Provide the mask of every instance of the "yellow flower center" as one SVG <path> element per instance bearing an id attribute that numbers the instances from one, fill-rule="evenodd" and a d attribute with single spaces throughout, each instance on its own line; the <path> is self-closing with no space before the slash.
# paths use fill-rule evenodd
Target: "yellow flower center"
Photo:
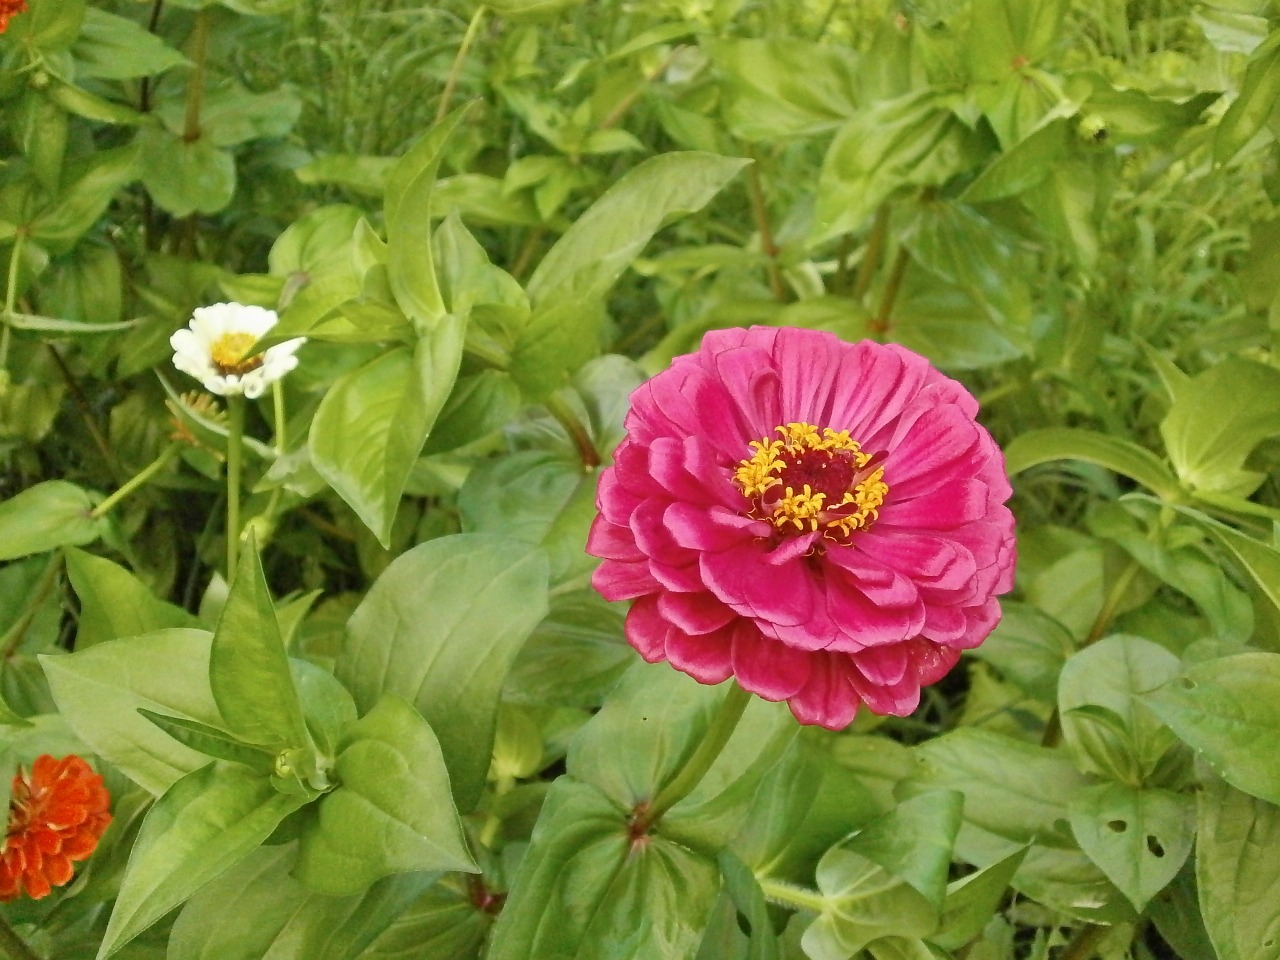
<path id="1" fill-rule="evenodd" d="M 243 332 L 223 333 L 213 344 L 210 353 L 211 359 L 218 372 L 224 376 L 231 375 L 242 375 L 260 367 L 264 361 L 261 353 L 246 360 L 244 358 L 258 340 L 251 334 Z"/>
<path id="2" fill-rule="evenodd" d="M 864 453 L 859 442 L 851 438 L 848 431 L 837 431 L 800 422 L 774 428 L 781 439 L 752 441 L 754 455 L 740 462 L 733 479 L 750 504 L 748 515 L 769 521 L 780 531 L 796 533 L 822 530 L 827 538 L 844 542 L 857 530 L 867 527 L 875 520 L 889 490 L 877 455 Z"/>

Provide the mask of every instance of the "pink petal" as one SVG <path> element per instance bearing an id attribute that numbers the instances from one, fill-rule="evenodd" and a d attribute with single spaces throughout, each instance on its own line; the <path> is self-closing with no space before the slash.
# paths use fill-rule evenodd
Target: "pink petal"
<path id="1" fill-rule="evenodd" d="M 760 551 L 749 547 L 741 547 L 718 553 L 705 553 L 700 556 L 700 569 L 707 587 L 721 600 L 742 616 L 781 625 L 794 625 L 808 621 L 813 611 L 813 585 L 801 563 L 795 562 L 775 566 L 762 563 Z"/>
<path id="2" fill-rule="evenodd" d="M 869 681 L 879 686 L 888 686 L 899 683 L 907 673 L 910 664 L 906 643 L 898 643 L 865 649 L 851 656 L 859 672 Z"/>
<path id="3" fill-rule="evenodd" d="M 960 651 L 949 647 L 936 644 L 922 638 L 918 638 L 906 644 L 915 674 L 921 686 L 927 686 L 939 681 L 953 668 L 960 658 Z"/>
<path id="4" fill-rule="evenodd" d="M 672 665 L 701 683 L 711 685 L 723 682 L 733 675 L 731 656 L 733 627 L 728 627 L 706 634 L 689 634 L 673 629 L 666 636 L 665 654 Z"/>
<path id="5" fill-rule="evenodd" d="M 625 622 L 625 633 L 628 641 L 646 661 L 652 663 L 660 661 L 665 657 L 666 638 L 671 631 L 670 625 L 663 620 L 659 613 L 657 597 L 651 595 L 639 598 L 632 605 L 627 614 Z"/>
<path id="6" fill-rule="evenodd" d="M 846 659 L 829 655 L 814 655 L 810 661 L 811 671 L 810 677 L 800 691 L 788 700 L 788 706 L 800 723 L 822 726 L 832 730 L 841 730 L 853 721 L 860 703 L 848 676 L 850 672 Z"/>
<path id="7" fill-rule="evenodd" d="M 720 552 L 738 547 L 768 534 L 770 527 L 767 523 L 734 513 L 722 507 L 707 508 L 678 502 L 668 505 L 663 518 L 664 524 L 676 543 L 690 550 Z"/>
<path id="8" fill-rule="evenodd" d="M 763 637 L 752 624 L 740 621 L 733 634 L 732 657 L 733 673 L 744 688 L 772 701 L 784 700 L 796 694 L 808 681 L 811 671 L 811 661 L 814 655 L 791 648 L 775 640 Z"/>
<path id="9" fill-rule="evenodd" d="M 660 585 L 651 575 L 645 563 L 634 563 L 605 559 L 592 574 L 592 586 L 607 601 L 617 601 L 631 599 L 660 590 Z"/>
<path id="10" fill-rule="evenodd" d="M 711 594 L 704 592 L 685 593 L 665 592 L 659 596 L 659 608 L 664 619 L 678 629 L 686 633 L 705 634 L 721 628 L 738 617 L 731 609 Z"/>
<path id="11" fill-rule="evenodd" d="M 627 527 L 610 522 L 601 515 L 597 515 L 589 532 L 586 545 L 586 551 L 589 555 L 601 558 L 631 562 L 644 561 L 645 555 L 636 545 L 634 538 Z"/>

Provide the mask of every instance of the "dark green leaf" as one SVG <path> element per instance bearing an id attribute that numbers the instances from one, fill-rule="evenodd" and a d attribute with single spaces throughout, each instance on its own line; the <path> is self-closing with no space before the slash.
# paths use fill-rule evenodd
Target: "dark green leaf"
<path id="1" fill-rule="evenodd" d="M 76 61 L 76 76 L 115 79 L 152 76 L 188 62 L 185 57 L 154 34 L 145 30 L 133 21 L 90 6 L 86 11 L 83 26 L 71 52 Z"/>
<path id="2" fill-rule="evenodd" d="M 1242 793 L 1211 777 L 1198 794 L 1199 826 L 1196 842 L 1196 869 L 1202 915 L 1220 960 L 1276 960 L 1280 955 L 1280 916 L 1275 907 L 1275 892 L 1280 884 L 1280 858 L 1274 856 L 1280 842 L 1280 807 Z"/>
<path id="3" fill-rule="evenodd" d="M 209 763 L 209 758 L 177 742 L 137 712 L 140 707 L 168 716 L 184 717 L 216 728 L 223 725 L 208 682 L 211 635 L 197 630 L 165 630 L 141 636 L 109 641 L 75 654 L 42 656 L 40 660 L 63 718 L 93 750 L 151 793 L 160 794 L 181 777 Z"/>
<path id="4" fill-rule="evenodd" d="M 1280 653 L 1246 653 L 1212 660 L 1189 667 L 1180 675 L 1141 700 L 1169 725 L 1179 737 L 1203 755 L 1210 765 L 1228 782 L 1239 789 L 1270 802 L 1280 802 L 1280 757 L 1272 747 L 1280 736 Z"/>
<path id="5" fill-rule="evenodd" d="M 1214 141 L 1214 158 L 1220 164 L 1232 159 L 1262 128 L 1274 111 L 1277 100 L 1280 96 L 1280 32 L 1273 32 L 1251 54 L 1239 94 L 1220 120 Z"/>
<path id="6" fill-rule="evenodd" d="M 541 551 L 513 540 L 491 536 L 462 535 L 431 540 L 401 555 L 383 572 L 349 622 L 347 639 L 334 669 L 363 711 L 369 711 L 385 692 L 395 693 L 412 702 L 438 733 L 459 809 L 468 813 L 478 800 L 489 764 L 499 696 L 506 673 L 525 639 L 546 613 L 547 565 Z"/>
<path id="7" fill-rule="evenodd" d="M 179 780 L 156 802 L 144 820 L 98 953 L 98 960 L 104 960 L 208 883 L 239 862 L 266 839 L 284 818 L 305 803 L 304 797 L 277 793 L 266 779 L 238 765 L 209 764 Z"/>
<path id="8" fill-rule="evenodd" d="M 465 321 L 449 315 L 412 349 L 396 348 L 342 377 L 327 392 L 311 424 L 308 445 L 315 468 L 387 548 L 390 544 L 391 529 L 408 476 L 452 387 L 461 360 Z"/>
<path id="9" fill-rule="evenodd" d="M 272 751 L 243 744 L 227 731 L 195 721 L 166 716 L 144 708 L 139 708 L 138 712 L 178 742 L 211 758 L 245 765 L 264 777 L 273 773 L 275 768 L 275 755 Z"/>
<path id="10" fill-rule="evenodd" d="M 192 628 L 200 626 L 197 618 L 179 607 L 156 598 L 149 588 L 125 569 L 107 560 L 76 549 L 67 549 L 65 553 L 68 576 L 79 600 L 80 610 L 75 646 L 79 651 L 108 640 L 139 635 L 169 628 Z"/>
<path id="11" fill-rule="evenodd" d="M 567 960 L 574 957 L 684 957 L 695 950 L 720 887 L 715 863 L 657 835 L 634 845 L 629 837 L 624 813 L 594 788 L 565 776 L 555 783 L 547 799 L 530 849 L 525 856 L 494 931 L 488 954 L 489 960 Z"/>
<path id="12" fill-rule="evenodd" d="M 10 560 L 63 546 L 84 545 L 97 539 L 105 529 L 105 522 L 89 515 L 94 503 L 87 491 L 66 481 L 50 480 L 35 485 L 0 503 L 0 560 Z"/>
<path id="13" fill-rule="evenodd" d="M 319 800 L 317 816 L 304 827 L 295 876 L 314 891 L 335 896 L 355 895 L 389 874 L 416 871 L 477 871 L 464 839 L 450 790 L 449 776 L 439 744 L 429 724 L 404 699 L 385 693 L 378 703 L 346 733 L 335 766 L 339 787 Z"/>
<path id="14" fill-rule="evenodd" d="M 258 848 L 232 869 L 194 895 L 180 913 L 169 939 L 167 960 L 353 960 L 399 918 L 432 879 L 424 874 L 402 874 L 376 882 L 364 895 L 336 898 L 316 894 L 290 875 L 298 852 L 295 843 Z"/>
<path id="15" fill-rule="evenodd" d="M 1007 473 L 1014 475 L 1036 465 L 1062 459 L 1079 460 L 1105 467 L 1143 484 L 1164 499 L 1176 499 L 1180 493 L 1177 480 L 1158 456 L 1130 441 L 1089 430 L 1074 428 L 1046 428 L 1025 433 L 1017 437 L 1005 448 Z"/>
<path id="16" fill-rule="evenodd" d="M 231 589 L 216 626 L 211 652 L 209 674 L 212 692 L 229 731 L 242 741 L 279 750 L 304 747 L 310 742 L 292 678 L 275 611 L 252 537 L 243 550 Z"/>

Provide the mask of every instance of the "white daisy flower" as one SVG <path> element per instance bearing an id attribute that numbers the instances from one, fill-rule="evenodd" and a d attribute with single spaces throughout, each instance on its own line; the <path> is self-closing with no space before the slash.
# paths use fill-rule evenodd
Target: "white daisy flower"
<path id="1" fill-rule="evenodd" d="M 295 338 L 271 347 L 256 355 L 246 357 L 261 338 L 277 324 L 279 318 L 275 312 L 261 307 L 234 303 L 218 303 L 196 309 L 188 328 L 179 330 L 170 337 L 175 367 L 199 380 L 210 393 L 226 396 L 242 394 L 251 399 L 259 398 L 268 387 L 297 366 L 296 352 L 306 338 Z"/>

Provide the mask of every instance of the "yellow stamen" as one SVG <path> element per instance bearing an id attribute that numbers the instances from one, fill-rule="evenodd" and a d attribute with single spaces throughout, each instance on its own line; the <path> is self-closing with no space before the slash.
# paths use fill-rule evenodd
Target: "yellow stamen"
<path id="1" fill-rule="evenodd" d="M 750 515 L 770 521 L 778 530 L 794 528 L 795 532 L 824 530 L 830 539 L 846 538 L 875 521 L 889 491 L 882 467 L 874 467 L 868 474 L 863 471 L 873 459 L 846 430 L 837 431 L 801 422 L 792 422 L 774 429 L 782 439 L 751 441 L 753 456 L 740 462 L 734 473 L 734 481 L 751 504 Z M 787 473 L 793 468 L 802 474 L 812 475 L 814 467 L 801 464 L 805 457 L 814 453 L 828 453 L 830 458 L 817 460 L 820 467 L 849 471 L 850 488 L 832 493 L 815 489 L 808 483 L 788 483 Z M 828 473 L 819 479 L 830 479 L 834 474 Z"/>
<path id="2" fill-rule="evenodd" d="M 223 333 L 213 344 L 210 353 L 211 360 L 220 373 L 225 376 L 233 374 L 242 375 L 260 367 L 264 361 L 261 355 L 255 355 L 247 360 L 243 359 L 258 340 L 251 334 L 242 332 Z"/>

